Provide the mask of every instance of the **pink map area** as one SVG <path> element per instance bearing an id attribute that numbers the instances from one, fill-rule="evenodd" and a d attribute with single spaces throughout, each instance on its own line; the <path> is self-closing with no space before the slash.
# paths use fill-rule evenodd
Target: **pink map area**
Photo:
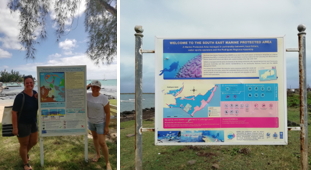
<path id="1" fill-rule="evenodd" d="M 194 110 L 192 114 L 191 113 L 192 118 L 194 114 L 198 111 L 204 108 L 206 105 L 207 104 L 210 102 L 214 95 L 215 90 L 216 92 L 217 86 L 215 86 L 215 87 L 207 101 L 203 100 L 201 102 L 201 106 L 200 107 L 198 106 L 194 107 Z"/>

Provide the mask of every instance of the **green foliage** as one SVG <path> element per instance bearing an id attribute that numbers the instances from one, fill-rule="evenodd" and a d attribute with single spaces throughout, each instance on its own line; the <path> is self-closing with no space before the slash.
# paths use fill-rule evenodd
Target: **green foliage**
<path id="1" fill-rule="evenodd" d="M 55 4 L 48 0 L 10 0 L 8 6 L 11 10 L 11 12 L 20 12 L 20 22 L 19 20 L 20 29 L 19 38 L 20 42 L 26 50 L 26 58 L 34 59 L 36 50 L 35 45 L 47 38 L 46 25 L 46 16 L 51 12 L 50 10 L 54 8 L 55 15 L 54 24 L 56 27 L 56 37 L 58 42 L 63 37 L 66 29 L 71 29 L 71 26 L 66 26 L 66 23 L 73 22 L 75 14 L 80 5 L 86 5 L 84 26 L 89 35 L 88 48 L 86 52 L 91 59 L 97 63 L 107 61 L 108 64 L 112 62 L 116 56 L 117 46 L 117 10 L 116 8 L 117 0 L 87 0 L 85 4 L 81 4 L 81 0 L 55 0 Z M 111 6 L 115 5 L 115 7 Z"/>
<path id="2" fill-rule="evenodd" d="M 239 152 L 239 148 L 232 148 L 231 152 L 230 153 L 231 156 L 234 156 L 238 154 Z"/>
<path id="3" fill-rule="evenodd" d="M 90 58 L 97 63 L 106 57 L 107 64 L 112 62 L 117 51 L 117 15 L 107 9 L 109 7 L 107 3 L 108 2 L 110 3 L 116 0 L 107 0 L 107 2 L 103 0 L 88 0 L 87 3 L 86 13 L 84 22 L 86 31 L 89 33 L 89 37 L 90 41 L 89 40 L 88 46 L 87 53 Z M 103 4 L 108 12 L 103 11 Z"/>
<path id="4" fill-rule="evenodd" d="M 11 72 L 9 72 L 5 69 L 4 71 L 0 71 L 0 82 L 22 82 L 23 80 L 24 75 L 20 75 L 18 71 L 14 71 L 12 68 Z"/>
<path id="5" fill-rule="evenodd" d="M 299 94 L 293 93 L 289 93 L 287 96 L 287 107 L 298 108 L 300 105 L 300 98 Z M 307 94 L 307 102 L 308 108 L 310 104 L 311 106 L 311 94 L 309 91 Z"/>

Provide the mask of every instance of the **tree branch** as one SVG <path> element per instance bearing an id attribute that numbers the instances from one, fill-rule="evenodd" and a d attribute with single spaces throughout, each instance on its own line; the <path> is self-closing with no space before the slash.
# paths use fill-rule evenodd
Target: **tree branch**
<path id="1" fill-rule="evenodd" d="M 103 0 L 98 0 L 103 7 L 114 16 L 117 16 L 117 10 L 111 6 L 106 2 Z"/>

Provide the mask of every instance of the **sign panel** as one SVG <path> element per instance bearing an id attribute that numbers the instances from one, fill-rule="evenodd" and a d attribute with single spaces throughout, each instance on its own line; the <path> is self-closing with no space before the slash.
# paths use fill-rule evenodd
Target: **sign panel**
<path id="1" fill-rule="evenodd" d="M 39 112 L 39 132 L 41 137 L 50 136 L 82 135 L 87 133 L 87 120 L 86 87 L 86 66 L 39 66 L 37 68 L 38 90 Z"/>
<path id="2" fill-rule="evenodd" d="M 248 38 L 215 38 L 211 39 L 161 38 L 156 37 L 156 64 L 155 75 L 156 87 L 155 91 L 156 101 L 156 124 L 155 145 L 287 145 L 286 80 L 284 37 Z"/>

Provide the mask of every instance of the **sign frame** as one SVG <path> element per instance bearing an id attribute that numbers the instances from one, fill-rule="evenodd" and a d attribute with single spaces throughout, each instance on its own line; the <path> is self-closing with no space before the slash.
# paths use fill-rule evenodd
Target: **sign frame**
<path id="1" fill-rule="evenodd" d="M 44 162 L 43 140 L 44 137 L 62 136 L 79 135 L 84 135 L 84 144 L 85 162 L 88 162 L 88 138 L 87 107 L 87 101 L 86 80 L 87 82 L 86 76 L 87 66 L 85 65 L 71 65 L 69 66 L 37 66 L 37 75 L 38 97 L 38 106 L 39 106 L 38 110 L 39 126 L 38 126 L 40 145 L 40 155 L 41 165 L 43 168 Z M 42 126 L 41 109 L 42 111 L 41 102 L 41 84 L 40 73 L 53 72 L 59 72 L 63 71 L 64 75 L 64 79 L 67 79 L 66 78 L 65 72 L 80 72 L 80 76 L 82 71 L 84 79 L 79 81 L 83 81 L 83 88 L 81 88 L 81 92 L 83 89 L 84 100 L 84 102 L 83 100 L 85 114 L 83 118 L 84 120 L 84 124 L 83 131 L 74 133 L 73 132 L 48 134 L 42 134 L 43 127 Z M 66 104 L 67 106 L 66 97 L 66 88 L 65 90 L 65 107 L 61 107 L 59 108 L 64 108 L 66 113 Z M 66 87 L 66 80 L 64 86 Z"/>
<path id="2" fill-rule="evenodd" d="M 287 102 L 286 89 L 287 91 L 286 84 L 286 59 L 285 54 L 286 50 L 285 45 L 285 35 L 283 36 L 273 36 L 259 37 L 202 37 L 169 37 L 155 37 L 155 108 L 156 112 L 155 119 L 155 145 L 288 145 L 287 115 Z M 163 122 L 163 107 L 162 96 L 158 93 L 161 93 L 162 87 L 163 84 L 160 84 L 163 78 L 158 76 L 162 68 L 163 70 L 163 40 L 206 40 L 214 39 L 212 40 L 235 39 L 268 39 L 270 38 L 277 39 L 278 44 L 281 39 L 281 45 L 277 47 L 277 52 L 283 60 L 282 65 L 283 67 L 279 70 L 283 71 L 283 81 L 277 83 L 282 86 L 282 90 L 278 89 L 278 97 L 283 92 L 283 98 L 277 100 L 284 106 L 277 106 L 283 108 L 283 114 L 278 109 L 278 116 L 283 115 L 283 128 L 281 128 L 283 136 L 283 141 L 275 141 L 243 142 L 188 142 L 166 143 L 160 143 L 158 140 L 158 131 L 182 131 L 187 130 L 183 128 L 165 129 L 159 125 Z M 202 130 L 195 128 L 191 129 L 192 131 L 197 130 Z M 205 129 L 211 130 L 214 128 L 204 128 Z M 162 114 L 162 117 L 158 116 Z M 266 137 L 266 134 L 263 135 Z"/>

